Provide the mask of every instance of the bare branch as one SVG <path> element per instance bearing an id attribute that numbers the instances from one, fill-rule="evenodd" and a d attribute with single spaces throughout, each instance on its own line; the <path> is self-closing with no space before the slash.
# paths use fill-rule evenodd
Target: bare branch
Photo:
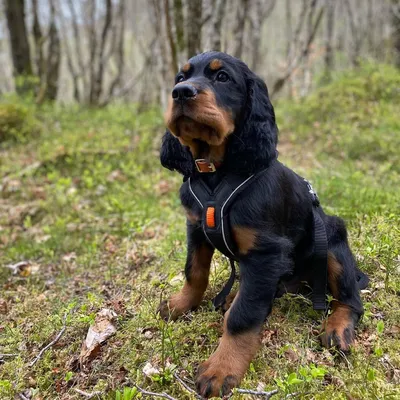
<path id="1" fill-rule="evenodd" d="M 104 394 L 104 392 L 100 391 L 96 391 L 89 393 L 90 392 L 86 392 L 77 388 L 74 388 L 74 391 L 88 399 L 91 399 L 97 396 L 100 396 Z"/>
<path id="2" fill-rule="evenodd" d="M 263 396 L 263 399 L 267 400 L 271 398 L 274 395 L 278 393 L 278 390 L 276 389 L 268 392 L 264 391 L 257 391 L 248 389 L 244 389 L 238 388 L 239 389 L 234 389 L 235 392 L 243 394 L 247 394 L 255 396 Z"/>
<path id="3" fill-rule="evenodd" d="M 143 395 L 148 396 L 164 398 L 171 400 L 178 400 L 173 397 L 165 393 L 159 393 L 147 391 L 141 388 L 137 385 L 135 383 L 135 386 Z"/>
<path id="4" fill-rule="evenodd" d="M 304 58 L 308 56 L 311 45 L 315 38 L 319 25 L 320 25 L 325 8 L 321 7 L 317 16 L 314 24 L 310 30 L 303 49 L 298 56 L 293 58 L 285 72 L 282 77 L 277 79 L 273 86 L 272 90 L 271 95 L 272 96 L 281 90 L 287 81 L 293 73 L 298 67 Z"/>
<path id="5" fill-rule="evenodd" d="M 174 376 L 178 381 L 184 388 L 185 389 L 193 395 L 198 399 L 202 400 L 202 396 L 200 396 L 196 391 L 191 388 L 181 379 L 177 373 L 175 373 Z"/>

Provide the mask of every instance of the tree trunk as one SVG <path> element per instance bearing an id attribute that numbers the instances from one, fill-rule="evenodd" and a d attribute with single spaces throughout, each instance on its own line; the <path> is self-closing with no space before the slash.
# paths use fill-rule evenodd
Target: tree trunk
<path id="1" fill-rule="evenodd" d="M 91 59 L 91 63 L 97 64 L 97 71 L 95 72 L 91 94 L 90 99 L 90 103 L 95 105 L 99 105 L 103 89 L 103 83 L 105 66 L 106 62 L 105 51 L 106 44 L 112 21 L 112 0 L 106 0 L 106 10 L 104 19 L 104 23 L 101 35 L 100 44 L 98 48 L 98 53 L 95 59 Z M 97 34 L 94 32 L 94 36 Z"/>
<path id="2" fill-rule="evenodd" d="M 249 7 L 249 0 L 239 0 L 237 7 L 236 22 L 233 34 L 234 34 L 234 51 L 233 53 L 235 57 L 240 58 L 242 57 L 243 49 L 243 40 L 245 27 L 245 23 L 248 15 Z"/>
<path id="3" fill-rule="evenodd" d="M 51 12 L 49 34 L 49 42 L 47 58 L 46 69 L 46 84 L 47 82 L 46 98 L 53 101 L 56 100 L 58 89 L 60 70 L 61 56 L 61 52 L 60 37 L 58 29 L 55 22 L 55 15 L 54 0 L 50 0 L 50 6 Z"/>
<path id="4" fill-rule="evenodd" d="M 227 0 L 217 0 L 215 6 L 215 10 L 213 14 L 211 25 L 211 30 L 210 34 L 211 40 L 210 46 L 211 50 L 220 51 L 222 50 L 221 40 L 222 32 L 222 24 L 225 12 Z"/>
<path id="5" fill-rule="evenodd" d="M 175 28 L 176 46 L 178 62 L 183 63 L 186 57 L 185 50 L 185 30 L 184 32 L 185 21 L 183 11 L 183 7 L 182 0 L 174 0 L 173 5 L 174 22 Z"/>
<path id="6" fill-rule="evenodd" d="M 202 17 L 202 0 L 190 0 L 187 5 L 188 9 L 187 32 L 187 57 L 188 59 L 201 52 L 201 39 Z"/>
<path id="7" fill-rule="evenodd" d="M 170 4 L 169 0 L 164 0 L 164 15 L 168 41 L 170 49 L 171 61 L 171 70 L 172 74 L 176 73 L 178 69 L 177 48 L 174 37 L 173 31 L 173 27 L 170 12 Z"/>
<path id="8" fill-rule="evenodd" d="M 21 84 L 18 78 L 23 77 L 28 78 L 32 73 L 32 66 L 30 56 L 30 49 L 27 35 L 27 31 L 25 21 L 25 7 L 24 0 L 5 0 L 5 6 L 7 22 L 9 33 L 11 48 L 14 73 L 14 76 L 16 80 L 16 89 L 18 93 L 25 93 L 33 88 L 25 78 Z"/>
<path id="9" fill-rule="evenodd" d="M 275 6 L 276 0 L 256 0 L 251 20 L 252 24 L 251 31 L 252 29 L 252 49 L 251 54 L 252 54 L 250 66 L 255 71 L 257 71 L 260 62 L 261 44 L 261 37 L 263 24 L 267 18 L 268 19 L 272 12 Z"/>
<path id="10" fill-rule="evenodd" d="M 286 3 L 285 8 L 286 6 L 285 19 L 287 44 L 286 49 L 286 58 L 288 61 L 291 60 L 292 56 L 292 42 L 293 38 L 292 23 L 292 5 L 291 0 L 286 0 Z M 293 88 L 292 79 L 288 78 L 288 90 L 289 98 L 293 98 Z"/>
<path id="11" fill-rule="evenodd" d="M 324 56 L 325 66 L 324 79 L 329 82 L 331 79 L 331 74 L 334 67 L 334 55 L 332 43 L 333 39 L 334 28 L 335 10 L 335 0 L 327 0 L 327 10 L 325 34 L 325 58 Z"/>
<path id="12" fill-rule="evenodd" d="M 400 67 L 400 4 L 399 0 L 392 0 L 392 24 L 393 32 L 392 36 L 393 40 L 394 58 L 394 63 L 399 69 Z"/>

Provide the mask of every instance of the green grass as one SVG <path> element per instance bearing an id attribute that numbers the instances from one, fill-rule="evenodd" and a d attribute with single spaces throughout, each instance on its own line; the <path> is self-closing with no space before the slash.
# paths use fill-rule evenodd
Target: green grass
<path id="1" fill-rule="evenodd" d="M 228 273 L 228 264 L 218 256 L 213 262 L 211 284 L 202 307 L 184 320 L 166 324 L 157 317 L 156 310 L 160 300 L 180 288 L 185 257 L 185 224 L 177 193 L 182 178 L 161 168 L 158 159 L 158 148 L 163 130 L 162 113 L 155 109 L 139 113 L 134 106 L 112 106 L 98 110 L 59 106 L 38 108 L 6 98 L 0 110 L 22 108 L 24 121 L 18 130 L 6 128 L 14 137 L 0 143 L 0 354 L 15 354 L 0 359 L 0 399 L 13 399 L 15 394 L 30 389 L 36 399 L 80 399 L 74 388 L 89 392 L 101 390 L 105 399 L 129 398 L 128 389 L 136 384 L 151 391 L 168 393 L 178 399 L 194 398 L 173 378 L 174 367 L 183 369 L 191 379 L 197 364 L 209 356 L 216 347 L 221 333 L 222 314 L 213 311 L 208 300 L 218 291 Z M 305 399 L 394 399 L 400 397 L 400 312 L 400 209 L 399 131 L 400 73 L 386 66 L 368 66 L 359 71 L 348 73 L 299 103 L 280 103 L 276 105 L 280 134 L 280 159 L 312 182 L 328 212 L 342 216 L 348 222 L 351 244 L 361 268 L 370 275 L 371 283 L 363 295 L 366 312 L 357 332 L 357 341 L 351 355 L 346 360 L 320 348 L 317 332 L 322 318 L 303 297 L 287 296 L 278 300 L 264 329 L 263 345 L 242 383 L 247 388 L 279 389 L 276 400 L 292 392 Z M 117 313 L 117 333 L 105 343 L 100 354 L 84 372 L 76 368 L 81 345 L 97 312 L 106 306 Z M 43 347 L 53 339 L 63 326 L 63 317 L 67 312 L 66 331 L 32 368 L 29 364 Z M 14 275 L 7 266 L 28 259 L 32 267 Z M 146 378 L 143 368 L 148 362 L 160 371 L 152 379 Z M 237 394 L 233 398 L 246 398 Z"/>

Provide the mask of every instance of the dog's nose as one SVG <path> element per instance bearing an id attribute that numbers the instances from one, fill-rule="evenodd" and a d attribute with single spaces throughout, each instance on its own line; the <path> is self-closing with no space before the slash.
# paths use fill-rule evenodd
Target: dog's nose
<path id="1" fill-rule="evenodd" d="M 197 91 L 195 87 L 189 84 L 180 84 L 175 87 L 172 92 L 172 98 L 176 101 L 192 99 L 197 95 Z"/>

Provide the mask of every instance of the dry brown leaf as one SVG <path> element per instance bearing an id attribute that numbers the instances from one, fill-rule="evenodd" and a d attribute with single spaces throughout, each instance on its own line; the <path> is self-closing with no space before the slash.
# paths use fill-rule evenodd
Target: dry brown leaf
<path id="1" fill-rule="evenodd" d="M 115 312 L 109 309 L 102 309 L 96 316 L 94 325 L 89 328 L 86 338 L 82 345 L 82 347 L 79 358 L 79 361 L 82 369 L 99 354 L 102 344 L 113 335 L 116 333 L 116 328 L 113 323 L 118 315 Z"/>
<path id="2" fill-rule="evenodd" d="M 38 272 L 40 268 L 39 264 L 28 261 L 22 261 L 15 264 L 8 265 L 8 266 L 12 271 L 13 275 L 18 275 L 23 277 L 27 277 Z"/>
<path id="3" fill-rule="evenodd" d="M 156 191 L 158 195 L 162 195 L 166 194 L 172 190 L 173 189 L 173 185 L 169 182 L 166 180 L 161 180 L 156 184 L 154 185 L 155 191 Z"/>
<path id="4" fill-rule="evenodd" d="M 287 359 L 292 362 L 297 362 L 299 358 L 298 354 L 292 349 L 288 348 L 290 349 L 285 350 L 284 354 Z"/>
<path id="5" fill-rule="evenodd" d="M 2 298 L 0 298 L 0 314 L 7 314 L 8 310 L 8 304 L 6 300 Z"/>
<path id="6" fill-rule="evenodd" d="M 399 335 L 400 333 L 400 327 L 399 325 L 395 325 L 391 327 L 388 331 L 388 333 L 395 335 Z"/>

